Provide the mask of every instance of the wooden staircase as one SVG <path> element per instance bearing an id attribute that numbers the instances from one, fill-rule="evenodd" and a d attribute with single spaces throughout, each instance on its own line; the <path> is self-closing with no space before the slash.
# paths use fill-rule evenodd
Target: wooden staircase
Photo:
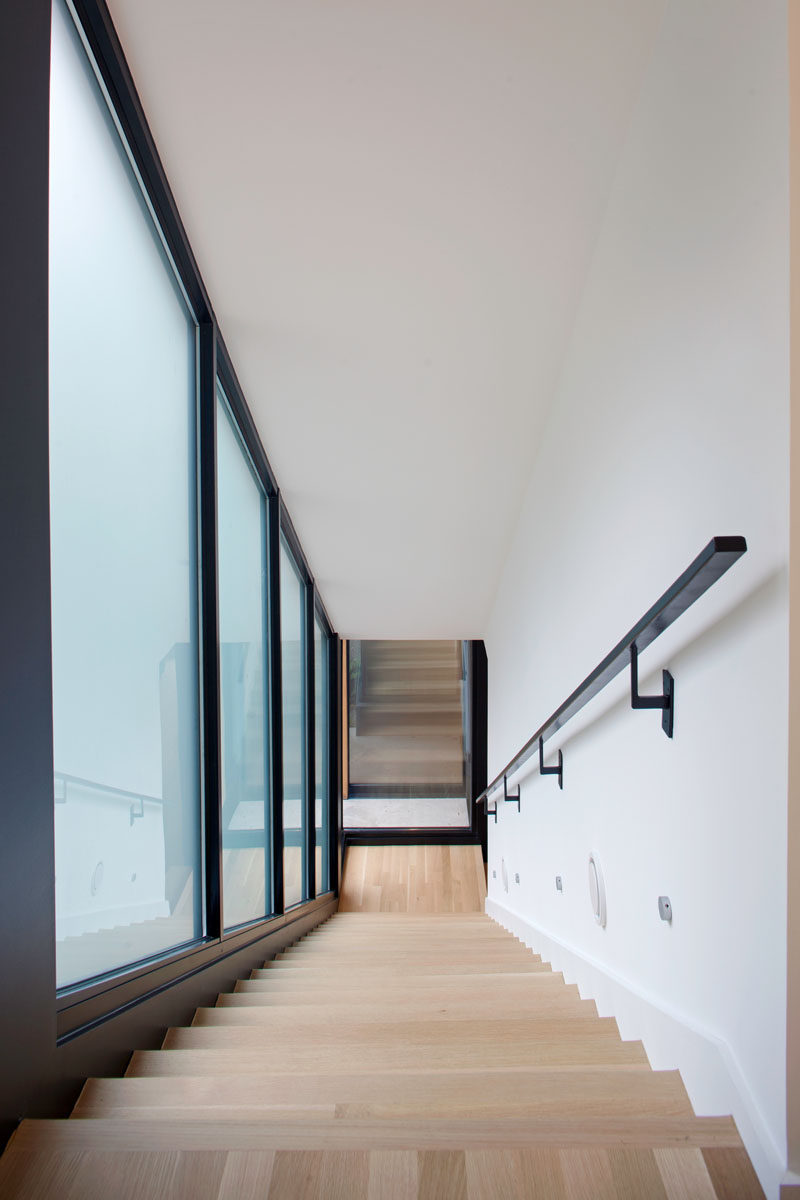
<path id="1" fill-rule="evenodd" d="M 677 1071 L 652 1072 L 640 1042 L 621 1041 L 615 1020 L 598 1017 L 595 1004 L 481 912 L 340 912 L 195 1016 L 192 1027 L 168 1030 L 162 1050 L 134 1053 L 124 1079 L 90 1079 L 67 1121 L 23 1121 L 0 1162 L 0 1197 L 16 1200 L 44 1197 L 127 1200 L 156 1197 L 196 1200 L 419 1200 L 510 1200 L 514 1198 L 740 1200 L 763 1195 L 731 1118 L 696 1118 Z"/>

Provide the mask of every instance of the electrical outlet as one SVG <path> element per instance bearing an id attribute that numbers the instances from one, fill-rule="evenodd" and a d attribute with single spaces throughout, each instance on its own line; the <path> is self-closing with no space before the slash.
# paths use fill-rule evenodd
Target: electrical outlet
<path id="1" fill-rule="evenodd" d="M 492 872 L 492 878 L 495 879 L 496 879 L 497 875 L 496 869 L 493 869 Z"/>
<path id="2" fill-rule="evenodd" d="M 518 884 L 520 883 L 520 877 L 519 873 L 515 873 L 515 883 Z"/>

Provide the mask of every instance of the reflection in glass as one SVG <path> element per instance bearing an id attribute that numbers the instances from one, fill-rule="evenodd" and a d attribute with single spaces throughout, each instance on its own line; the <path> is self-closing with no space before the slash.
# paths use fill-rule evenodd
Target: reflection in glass
<path id="1" fill-rule="evenodd" d="M 318 618 L 315 614 L 314 638 L 315 724 L 315 892 L 319 895 L 329 890 L 329 766 L 328 757 L 329 741 L 327 700 L 329 684 L 329 642 Z"/>
<path id="2" fill-rule="evenodd" d="M 283 744 L 284 907 L 288 908 L 308 898 L 305 893 L 306 865 L 305 811 L 306 781 L 305 754 L 305 640 L 304 635 L 305 613 L 305 587 L 290 550 L 281 535 L 280 560 L 280 584 Z"/>
<path id="3" fill-rule="evenodd" d="M 195 475 L 196 329 L 70 16 L 61 2 L 53 5 L 50 165 L 50 466 L 57 968 L 58 986 L 71 984 L 165 951 L 202 935 Z"/>
<path id="4" fill-rule="evenodd" d="M 223 874 L 223 910 L 226 929 L 265 916 L 270 909 L 270 835 L 266 717 L 267 712 L 266 607 L 266 499 L 234 426 L 222 393 L 218 390 L 217 429 L 218 564 L 221 714 Z"/>

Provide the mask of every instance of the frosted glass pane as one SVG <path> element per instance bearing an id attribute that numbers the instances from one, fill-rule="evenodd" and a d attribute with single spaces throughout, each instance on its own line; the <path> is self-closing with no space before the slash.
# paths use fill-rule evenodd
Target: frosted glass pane
<path id="1" fill-rule="evenodd" d="M 284 789 L 283 812 L 284 840 L 284 907 L 289 907 L 307 898 L 305 894 L 305 764 L 304 759 L 305 737 L 304 707 L 305 703 L 304 642 L 303 634 L 304 614 L 304 586 L 290 552 L 281 538 L 280 569 L 281 638 L 283 709 L 283 775 Z"/>
<path id="2" fill-rule="evenodd" d="M 329 890 L 329 869 L 328 736 L 328 640 L 321 626 L 319 618 L 315 616 L 314 634 L 315 728 L 315 886 L 318 895 Z"/>
<path id="3" fill-rule="evenodd" d="M 266 500 L 231 421 L 226 404 L 217 400 L 217 474 L 222 763 L 223 909 L 226 929 L 264 916 L 270 911 L 269 870 L 270 836 L 266 723 L 267 710 L 266 611 Z"/>
<path id="4" fill-rule="evenodd" d="M 167 950 L 203 935 L 200 830 L 195 464 L 196 331 L 96 81 L 67 11 L 59 1 L 53 8 L 50 192 L 50 383 L 51 533 L 57 938 L 57 984 L 74 983 Z"/>

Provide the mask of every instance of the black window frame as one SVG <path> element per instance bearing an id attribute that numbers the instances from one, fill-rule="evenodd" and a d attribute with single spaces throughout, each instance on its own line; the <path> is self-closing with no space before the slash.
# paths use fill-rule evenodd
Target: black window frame
<path id="1" fill-rule="evenodd" d="M 315 585 L 313 585 L 312 620 L 312 634 L 317 621 L 323 634 L 322 655 L 326 662 L 328 686 L 327 709 L 327 777 L 323 774 L 323 812 L 327 811 L 327 856 L 326 873 L 329 886 L 318 890 L 316 886 L 316 762 L 313 763 L 314 825 L 312 844 L 314 859 L 312 870 L 315 898 L 332 895 L 334 889 L 332 885 L 335 878 L 335 850 L 337 819 L 336 794 L 336 717 L 337 699 L 331 683 L 335 670 L 335 657 L 338 646 L 338 640 L 331 627 Z M 311 683 L 314 702 L 314 731 L 316 735 L 316 666 L 315 657 L 312 652 L 312 672 Z M 314 751 L 316 755 L 316 736 Z"/>
<path id="2" fill-rule="evenodd" d="M 300 541 L 281 495 L 279 499 L 279 543 L 282 537 L 292 558 L 301 583 L 301 641 L 302 683 L 301 701 L 303 722 L 302 731 L 302 772 L 301 797 L 304 810 L 304 837 L 302 864 L 302 898 L 287 909 L 284 902 L 284 911 L 293 911 L 313 897 L 313 833 L 314 730 L 315 715 L 314 710 L 313 619 L 313 599 L 314 579 Z M 280 579 L 278 574 L 277 594 L 280 599 Z"/>
<path id="3" fill-rule="evenodd" d="M 81 33 L 127 146 L 198 327 L 198 363 L 196 460 L 198 487 L 198 600 L 201 737 L 200 808 L 203 842 L 204 937 L 56 991 L 57 1045 L 67 1042 L 159 992 L 324 907 L 338 894 L 341 791 L 336 746 L 340 736 L 341 707 L 338 701 L 338 640 L 289 514 L 226 345 L 161 162 L 110 14 L 103 0 L 63 0 Z M 272 914 L 225 932 L 223 913 L 217 530 L 216 398 L 218 381 L 266 498 L 268 709 L 271 799 Z M 279 545 L 284 534 L 303 577 L 306 645 L 305 662 L 305 751 L 306 793 L 305 900 L 285 911 L 283 888 L 283 792 Z M 330 657 L 329 720 L 330 890 L 314 897 L 314 704 L 313 625 L 315 611 L 321 618 L 327 635 Z"/>
<path id="4" fill-rule="evenodd" d="M 274 858 L 272 814 L 273 801 L 271 760 L 273 751 L 271 664 L 272 655 L 270 614 L 273 603 L 272 585 L 269 558 L 269 533 L 270 517 L 269 494 L 264 471 L 257 464 L 246 441 L 219 372 L 216 376 L 218 401 L 226 408 L 241 450 L 246 457 L 264 501 L 264 540 L 263 549 L 266 572 L 266 590 L 263 634 L 266 662 L 266 710 L 264 716 L 264 732 L 267 756 L 267 771 L 265 775 L 265 785 L 270 824 L 265 820 L 265 898 L 267 914 L 226 928 L 224 909 L 224 877 L 222 861 L 225 840 L 222 774 L 222 732 L 221 721 L 222 687 L 220 677 L 216 693 L 220 711 L 219 739 L 220 755 L 219 811 L 220 827 L 218 865 L 220 885 L 219 914 L 220 928 L 224 936 L 250 928 L 279 915 L 275 906 L 273 879 L 274 875 Z M 218 556 L 215 561 L 217 606 L 219 604 L 219 585 Z M 218 644 L 217 670 L 221 673 L 221 643 Z M 215 487 L 218 481 L 218 456 L 215 452 Z M 218 537 L 215 529 L 214 554 L 218 555 Z M 215 422 L 218 409 L 215 403 Z M 215 425 L 215 451 L 217 446 Z"/>

